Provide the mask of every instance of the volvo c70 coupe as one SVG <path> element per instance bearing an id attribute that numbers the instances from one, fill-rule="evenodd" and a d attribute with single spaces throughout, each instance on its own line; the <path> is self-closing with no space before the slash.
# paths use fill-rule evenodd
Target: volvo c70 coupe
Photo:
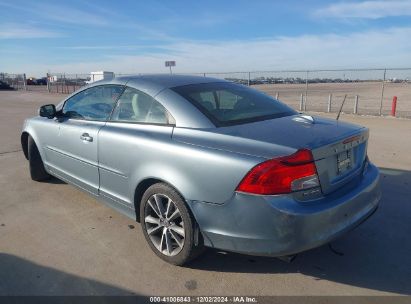
<path id="1" fill-rule="evenodd" d="M 247 254 L 280 257 L 288 257 L 326 243 L 348 231 L 366 219 L 376 210 L 381 195 L 379 185 L 379 171 L 367 158 L 368 128 L 335 120 L 301 114 L 277 100 L 263 93 L 245 86 L 214 78 L 177 75 L 144 75 L 118 78 L 93 83 L 74 93 L 56 106 L 51 104 L 40 107 L 38 116 L 25 120 L 21 138 L 22 148 L 29 163 L 31 178 L 36 181 L 43 181 L 53 176 L 76 186 L 124 214 L 140 222 L 145 237 L 150 247 L 159 257 L 172 264 L 181 265 L 193 259 L 206 247 Z"/>

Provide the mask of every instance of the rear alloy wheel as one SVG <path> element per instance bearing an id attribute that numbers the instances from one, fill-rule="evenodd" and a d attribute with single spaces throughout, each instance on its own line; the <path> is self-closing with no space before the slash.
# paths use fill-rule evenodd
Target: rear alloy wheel
<path id="1" fill-rule="evenodd" d="M 185 235 L 184 226 L 184 222 L 181 216 L 180 211 L 172 200 L 164 194 L 154 194 L 148 199 L 145 217 L 145 223 L 148 235 L 151 241 L 160 252 L 167 256 L 175 256 L 181 251 L 184 245 Z"/>
<path id="2" fill-rule="evenodd" d="M 201 247 L 194 244 L 194 221 L 180 195 L 171 187 L 163 183 L 159 183 L 148 188 L 143 197 L 141 205 L 140 216 L 141 223 L 145 237 L 151 248 L 160 258 L 172 264 L 181 265 L 196 257 Z"/>

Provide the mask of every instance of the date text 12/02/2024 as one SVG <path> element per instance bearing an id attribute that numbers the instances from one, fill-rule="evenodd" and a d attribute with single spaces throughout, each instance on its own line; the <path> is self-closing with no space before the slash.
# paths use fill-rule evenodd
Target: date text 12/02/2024
<path id="1" fill-rule="evenodd" d="M 198 296 L 194 297 L 188 296 L 164 296 L 160 297 L 150 297 L 150 303 L 161 303 L 165 302 L 170 303 L 258 303 L 257 297 L 239 296 L 234 296 L 230 297 L 224 296 Z"/>

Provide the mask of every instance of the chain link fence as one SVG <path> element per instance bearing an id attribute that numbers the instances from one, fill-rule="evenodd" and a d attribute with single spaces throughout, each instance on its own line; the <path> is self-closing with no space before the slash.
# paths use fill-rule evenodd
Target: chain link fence
<path id="1" fill-rule="evenodd" d="M 301 111 L 338 112 L 345 95 L 346 99 L 342 112 L 366 115 L 390 115 L 393 97 L 397 97 L 396 116 L 411 118 L 411 68 L 398 68 L 396 69 L 353 69 L 331 70 L 297 70 L 269 71 L 201 73 L 184 73 L 191 75 L 219 78 L 249 86 L 262 91 Z M 24 74 L 12 74 L 0 73 L 0 80 L 6 82 L 16 89 L 41 90 L 56 93 L 70 94 L 92 81 L 89 73 L 68 74 L 64 73 L 47 73 L 47 86 L 37 86 L 27 85 Z M 117 76 L 141 75 L 138 73 L 130 74 L 116 73 Z"/>
<path id="2" fill-rule="evenodd" d="M 26 90 L 26 78 L 25 74 L 18 74 L 0 73 L 0 87 L 4 90 L 11 89 L 22 90 Z"/>
<path id="3" fill-rule="evenodd" d="M 76 74 L 54 73 L 47 75 L 47 91 L 51 93 L 59 93 L 70 94 L 74 92 L 78 89 L 86 85 L 90 82 L 91 78 L 90 79 L 90 74 Z"/>
<path id="4" fill-rule="evenodd" d="M 390 115 L 392 108 L 392 101 L 395 95 L 397 99 L 396 115 L 403 117 L 411 117 L 411 67 L 402 69 L 365 69 L 289 71 L 263 71 L 227 73 L 206 73 L 205 76 L 227 79 L 238 83 L 245 84 L 262 91 L 301 111 L 338 112 L 345 95 L 346 99 L 342 111 L 348 113 L 367 115 Z"/>

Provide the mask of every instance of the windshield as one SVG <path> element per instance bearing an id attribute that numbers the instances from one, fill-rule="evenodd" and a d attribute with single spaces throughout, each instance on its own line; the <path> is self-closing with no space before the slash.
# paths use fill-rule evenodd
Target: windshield
<path id="1" fill-rule="evenodd" d="M 195 84 L 176 87 L 171 89 L 193 104 L 217 126 L 225 126 L 264 120 L 297 114 L 297 112 L 275 99 L 265 94 L 242 85 L 226 82 L 218 82 L 214 83 Z"/>

